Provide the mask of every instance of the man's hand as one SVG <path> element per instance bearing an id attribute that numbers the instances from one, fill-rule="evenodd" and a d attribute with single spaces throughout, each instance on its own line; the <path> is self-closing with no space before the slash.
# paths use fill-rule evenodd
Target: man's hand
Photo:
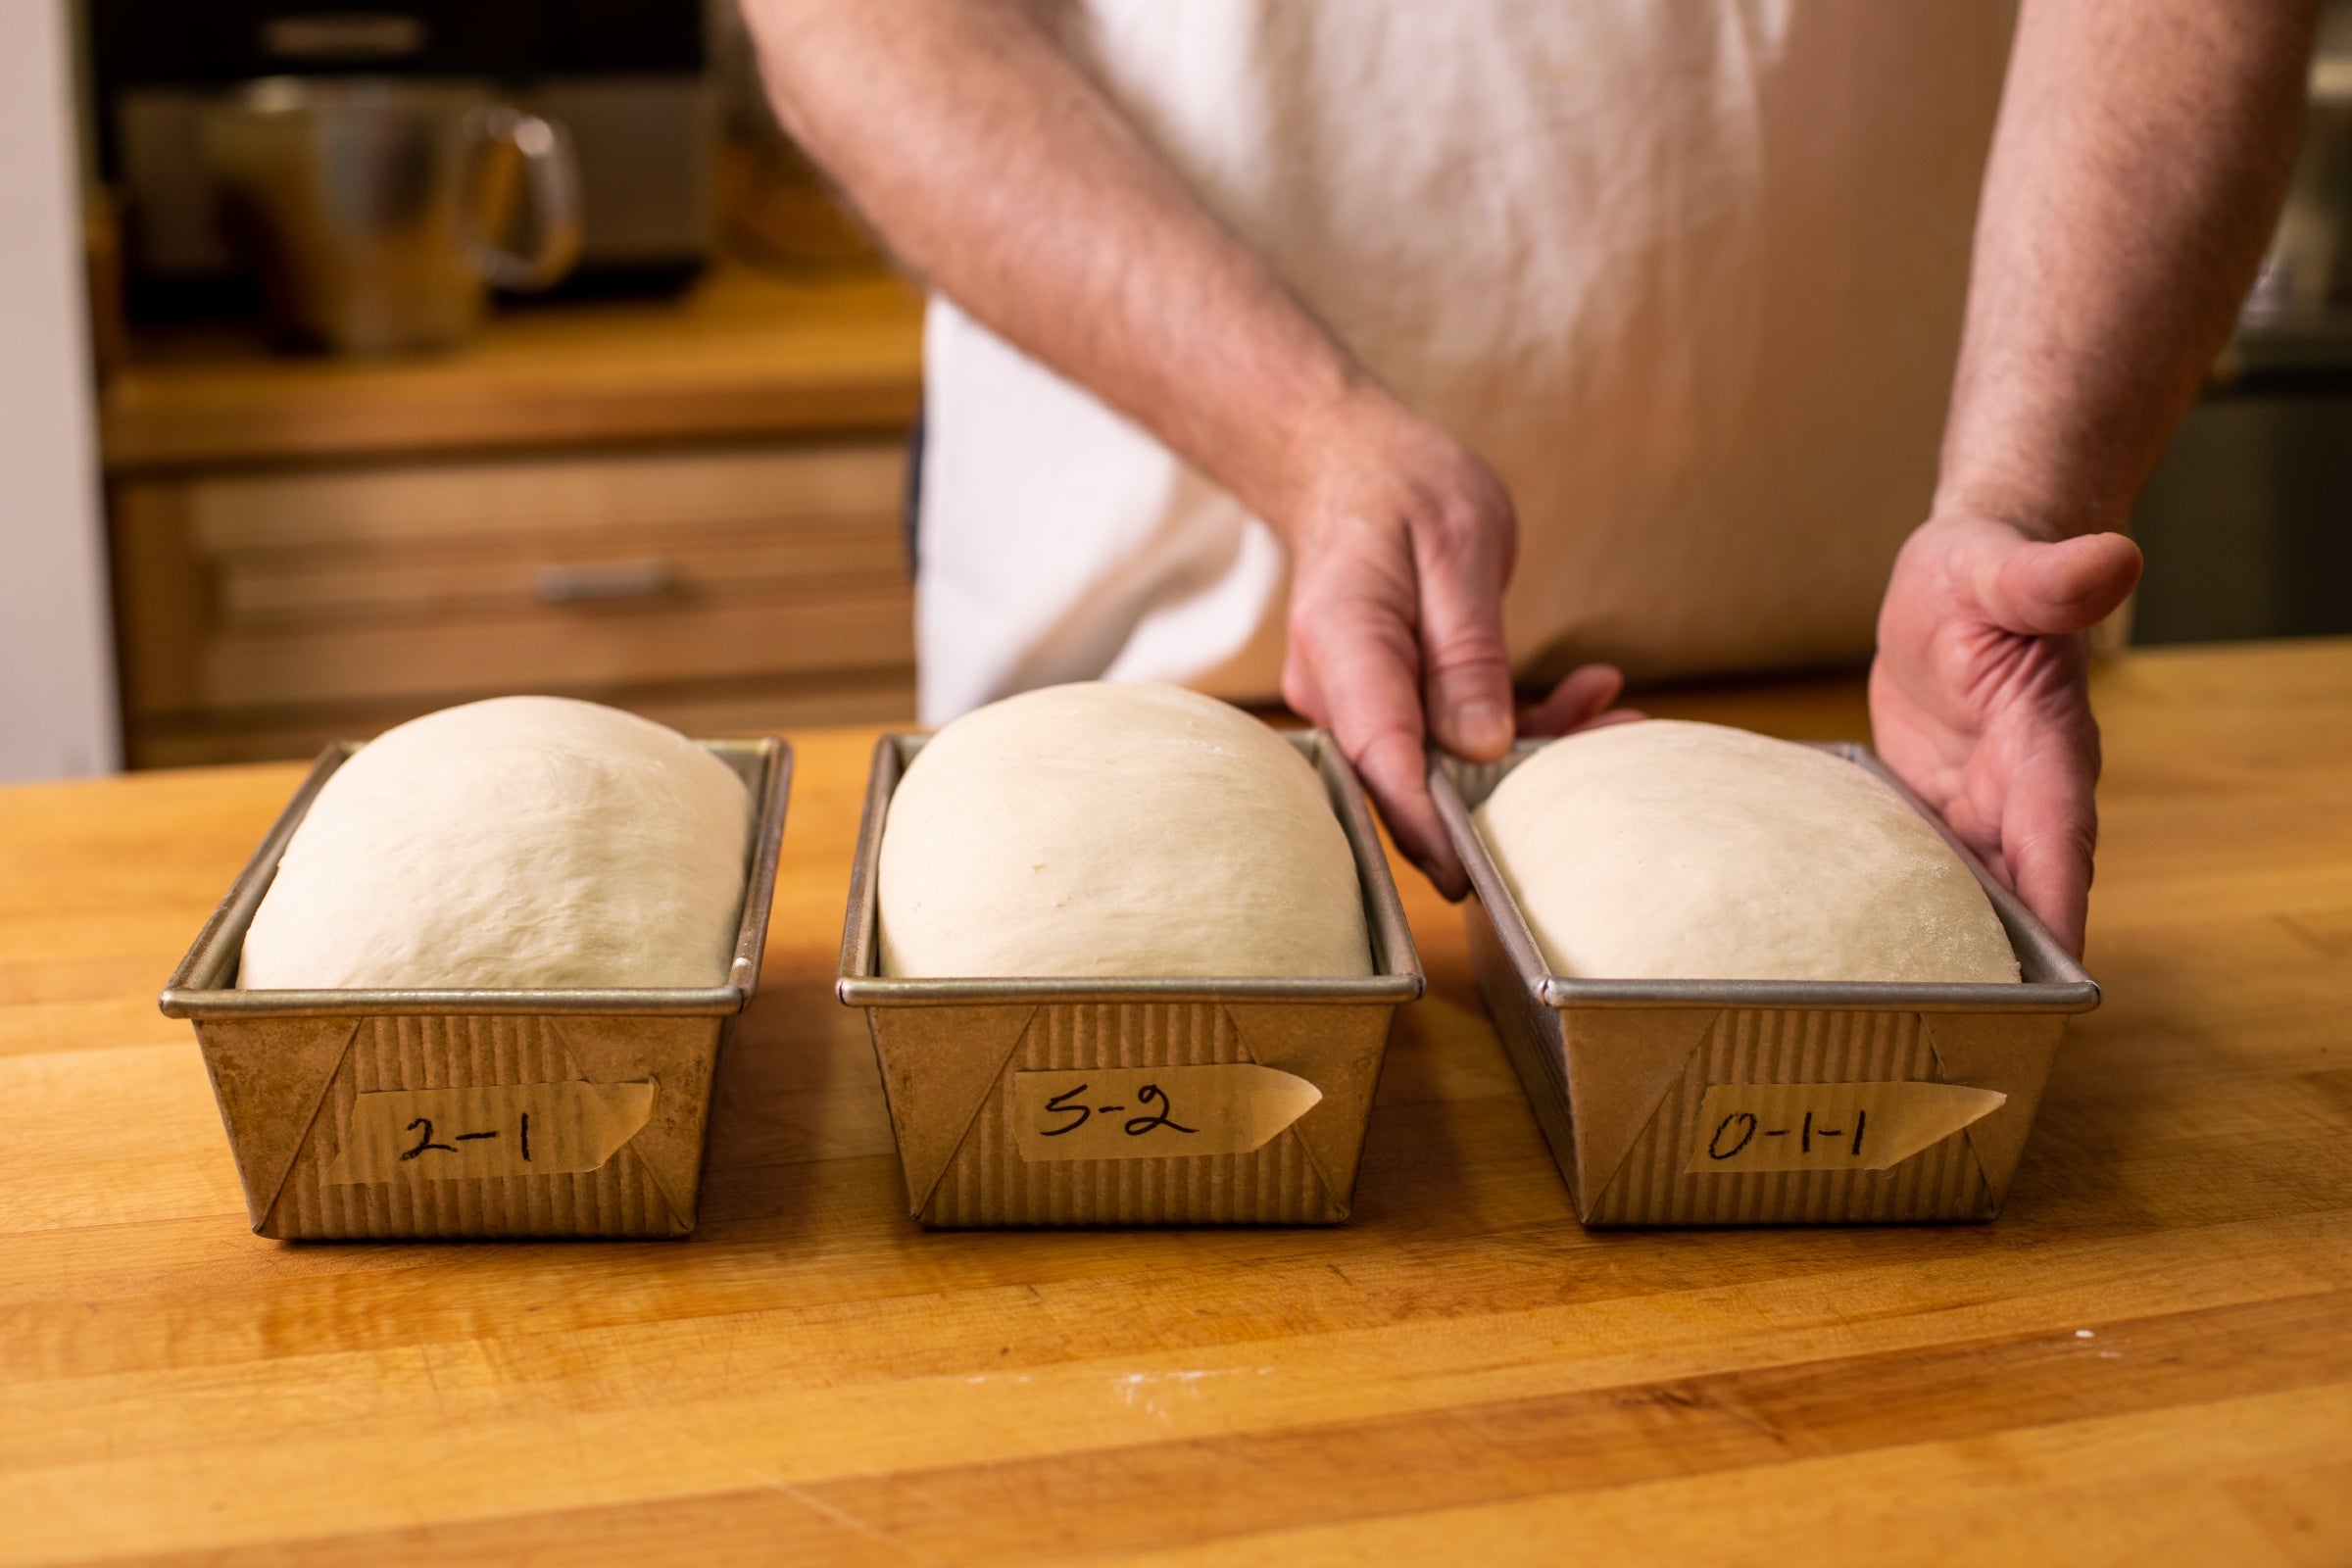
<path id="1" fill-rule="evenodd" d="M 2099 756 L 2079 634 L 2119 606 L 2140 571 L 2137 548 L 2109 529 L 2123 520 L 2227 335 L 2276 216 L 2295 144 L 2316 7 L 2304 0 L 2249 9 L 2220 0 L 2028 0 L 2021 13 L 1978 219 L 1968 305 L 1935 504 L 1899 557 L 1882 611 L 1870 700 L 1881 752 L 2077 954 L 2083 941 Z"/>
<path id="2" fill-rule="evenodd" d="M 1289 650 L 1282 690 L 1291 707 L 1332 731 L 1360 774 L 1401 848 L 1449 899 L 1466 893 L 1467 879 L 1428 797 L 1424 746 L 1428 734 L 1458 756 L 1486 761 L 1502 756 L 1513 739 L 1512 687 L 1502 625 L 1502 596 L 1515 552 L 1516 524 L 1509 496 L 1492 470 L 1465 447 L 1374 387 L 1359 387 L 1297 443 L 1301 479 L 1277 514 L 1292 550 Z M 1537 734 L 1577 728 L 1608 706 L 1622 685 L 1615 671 L 1597 666 L 1578 671 L 1529 718 Z"/>
<path id="3" fill-rule="evenodd" d="M 1465 757 L 1498 758 L 1513 733 L 1500 611 L 1516 534 L 1508 494 L 1478 457 L 1396 400 L 1184 186 L 1020 0 L 745 0 L 778 114 L 904 260 L 991 329 L 1142 424 L 1285 535 L 1294 558 L 1287 699 L 1339 737 L 1401 846 L 1452 897 L 1467 883 L 1427 797 L 1423 746 L 1428 730 Z M 1614 671 L 1582 671 L 1532 715 L 1538 734 L 1574 728 L 1615 697 Z"/>
<path id="4" fill-rule="evenodd" d="M 2112 532 L 2044 543 L 1994 517 L 1961 515 L 1933 518 L 1913 534 L 1898 558 L 1882 612 L 1869 694 L 1877 748 L 1888 765 L 1928 802 L 2071 951 L 2081 955 L 2096 827 L 2093 789 L 2100 767 L 2099 737 L 2087 701 L 2082 633 L 2118 608 L 2138 578 L 2142 558 L 2130 539 Z"/>
<path id="5" fill-rule="evenodd" d="M 1508 493 L 1477 456 L 1395 399 L 1181 183 L 1022 0 L 744 0 L 773 99 L 790 131 L 844 187 L 901 259 L 1000 335 L 1142 424 L 1284 534 L 1292 553 L 1291 651 L 1283 691 L 1295 708 L 1335 732 L 1402 847 L 1452 897 L 1467 883 L 1427 797 L 1424 735 L 1473 759 L 1498 758 L 1513 733 L 1500 611 L 1516 534 Z M 1529 716 L 1531 734 L 1574 729 L 1608 706 L 1620 684 L 1612 669 L 1581 670 Z"/>

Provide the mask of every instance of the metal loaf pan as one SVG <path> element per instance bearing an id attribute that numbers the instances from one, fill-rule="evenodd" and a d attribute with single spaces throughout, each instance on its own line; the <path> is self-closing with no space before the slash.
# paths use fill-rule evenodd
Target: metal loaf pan
<path id="1" fill-rule="evenodd" d="M 1476 892 L 1463 907 L 1479 984 L 1583 1222 L 1594 1226 L 1782 1224 L 1985 1220 L 1996 1215 L 2013 1176 L 2067 1016 L 2095 1008 L 2101 992 L 2078 961 L 1865 747 L 1822 747 L 1882 778 L 1939 831 L 1984 887 L 2021 961 L 2021 984 L 1575 979 L 1551 973 L 1469 813 L 1541 744 L 1522 742 L 1501 761 L 1483 765 L 1433 753 L 1430 779 L 1436 804 Z"/>
<path id="2" fill-rule="evenodd" d="M 836 989 L 842 1003 L 865 1010 L 903 1164 L 911 1217 L 929 1227 L 1332 1224 L 1348 1218 L 1365 1129 L 1395 1008 L 1422 994 L 1424 977 L 1382 849 L 1353 772 L 1329 737 L 1315 730 L 1285 735 L 1316 768 L 1355 858 L 1376 972 L 1363 978 L 895 979 L 879 975 L 877 863 L 886 814 L 903 771 L 926 742 L 923 734 L 890 733 L 877 744 L 853 873 Z M 1205 1101 L 1238 1106 L 1262 1092 L 1286 1106 L 1257 1125 L 1289 1118 L 1261 1144 L 1218 1152 L 1157 1152 L 1180 1141 L 1150 1125 L 1137 1143 L 1114 1131 L 1134 1121 L 1094 1123 L 1104 1139 L 1084 1158 L 1046 1141 L 1045 1102 L 1085 1085 L 1087 1102 L 1118 1100 L 1111 1112 L 1129 1112 L 1165 1085 L 1161 1106 L 1179 1117 Z"/>
<path id="3" fill-rule="evenodd" d="M 674 989 L 242 991 L 233 986 L 243 939 L 288 842 L 321 788 L 359 744 L 329 744 L 160 994 L 164 1014 L 193 1020 L 258 1235 L 298 1240 L 684 1236 L 694 1225 L 717 1054 L 758 986 L 793 760 L 789 744 L 772 739 L 701 742 L 734 769 L 751 790 L 757 810 L 733 958 L 723 985 Z M 417 1121 L 428 1121 L 417 1157 L 404 1158 Z"/>

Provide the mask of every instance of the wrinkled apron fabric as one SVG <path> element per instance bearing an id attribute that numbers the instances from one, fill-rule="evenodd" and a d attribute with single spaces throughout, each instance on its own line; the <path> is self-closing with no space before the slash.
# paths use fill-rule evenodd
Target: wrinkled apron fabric
<path id="1" fill-rule="evenodd" d="M 1094 0 L 1067 21 L 1072 51 L 1195 191 L 1388 383 L 1492 462 L 1514 496 L 1523 535 L 1505 621 L 1519 674 L 1540 681 L 1591 658 L 1658 677 L 1853 660 L 1868 654 L 1878 599 L 1896 548 L 1927 509 L 1958 334 L 1973 217 L 2012 24 L 2004 6 L 1836 0 L 1432 4 L 1419 0 Z M 928 315 L 918 604 L 922 716 L 933 723 L 1025 687 L 1099 676 L 1178 680 L 1238 700 L 1275 695 L 1282 661 L 1283 551 L 1266 526 L 1154 439 L 938 299 Z"/>

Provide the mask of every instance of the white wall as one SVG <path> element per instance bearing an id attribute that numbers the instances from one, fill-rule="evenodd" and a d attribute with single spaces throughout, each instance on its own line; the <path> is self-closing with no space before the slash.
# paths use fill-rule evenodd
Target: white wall
<path id="1" fill-rule="evenodd" d="M 110 771 L 119 765 L 118 727 L 89 379 L 66 0 L 0 0 L 0 780 Z"/>

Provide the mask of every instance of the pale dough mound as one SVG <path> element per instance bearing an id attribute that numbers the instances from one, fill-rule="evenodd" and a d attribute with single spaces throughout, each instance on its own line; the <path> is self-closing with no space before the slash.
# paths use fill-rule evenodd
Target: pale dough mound
<path id="1" fill-rule="evenodd" d="M 2016 982 L 2021 971 L 1984 888 L 1934 828 L 1886 784 L 1859 766 L 1811 748 L 1706 723 L 1651 720 L 1590 731 L 1550 744 L 1511 771 L 1475 814 L 1481 832 L 1553 972 L 1568 977 Z"/>
<path id="2" fill-rule="evenodd" d="M 542 697 L 509 697 L 444 710 L 394 728 L 353 756 L 326 782 L 291 840 L 245 938 L 239 983 L 244 989 L 701 987 L 722 984 L 729 969 L 744 887 L 752 812 L 749 792 L 728 764 L 662 725 L 592 703 Z"/>
<path id="3" fill-rule="evenodd" d="M 1087 682 L 1024 693 L 966 714 L 928 740 L 893 796 L 880 851 L 878 890 L 883 973 L 903 977 L 1126 977 L 1362 976 L 1370 971 L 1368 937 L 1352 854 L 1321 782 L 1303 757 L 1262 723 L 1215 699 L 1165 685 Z"/>

